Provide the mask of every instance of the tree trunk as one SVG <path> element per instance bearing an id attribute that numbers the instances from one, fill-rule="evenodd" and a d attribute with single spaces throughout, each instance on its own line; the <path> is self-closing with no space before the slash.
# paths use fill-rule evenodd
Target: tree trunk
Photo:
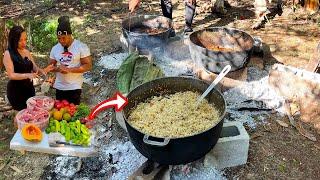
<path id="1" fill-rule="evenodd" d="M 7 47 L 7 36 L 6 32 L 5 19 L 0 18 L 0 70 L 2 70 L 3 66 L 3 56 L 4 52 Z"/>
<path id="2" fill-rule="evenodd" d="M 319 0 L 305 0 L 304 5 L 304 7 L 308 10 L 312 12 L 317 12 L 319 9 Z"/>

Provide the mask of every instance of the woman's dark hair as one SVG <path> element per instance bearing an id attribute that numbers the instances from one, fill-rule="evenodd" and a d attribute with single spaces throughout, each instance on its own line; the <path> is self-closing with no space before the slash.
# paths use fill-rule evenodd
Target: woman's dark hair
<path id="1" fill-rule="evenodd" d="M 22 33 L 25 32 L 24 28 L 20 26 L 15 26 L 11 28 L 9 33 L 8 40 L 8 49 L 16 53 L 18 53 L 18 44 Z"/>

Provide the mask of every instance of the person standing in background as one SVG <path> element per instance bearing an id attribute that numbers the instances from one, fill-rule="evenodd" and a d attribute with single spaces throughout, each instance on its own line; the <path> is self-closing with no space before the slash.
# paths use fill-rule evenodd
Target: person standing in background
<path id="1" fill-rule="evenodd" d="M 57 34 L 58 42 L 52 49 L 50 53 L 50 62 L 48 68 L 51 71 L 56 72 L 56 78 L 53 86 L 56 90 L 56 100 L 66 100 L 77 105 L 80 104 L 82 88 L 83 80 L 83 73 L 84 73 L 92 69 L 92 60 L 90 50 L 87 45 L 73 38 L 72 33 L 69 17 L 67 16 L 61 16 L 58 20 Z"/>
<path id="2" fill-rule="evenodd" d="M 184 32 L 191 32 L 193 31 L 192 27 L 192 23 L 195 13 L 196 4 L 196 0 L 186 0 L 184 1 L 185 7 L 185 25 Z M 172 19 L 172 8 L 173 8 L 172 4 L 172 0 L 161 0 L 161 7 L 163 15 L 164 16 L 170 19 Z M 133 12 L 139 7 L 140 3 L 141 0 L 129 0 L 129 10 L 131 13 Z"/>
<path id="3" fill-rule="evenodd" d="M 9 80 L 7 86 L 7 97 L 13 109 L 19 111 L 27 107 L 26 102 L 29 98 L 35 96 L 35 90 L 33 84 L 33 79 L 40 74 L 46 75 L 47 72 L 37 66 L 30 52 L 27 48 L 27 36 L 26 32 L 23 27 L 19 26 L 15 26 L 10 29 L 8 40 L 8 49 L 5 51 L 3 61 Z"/>

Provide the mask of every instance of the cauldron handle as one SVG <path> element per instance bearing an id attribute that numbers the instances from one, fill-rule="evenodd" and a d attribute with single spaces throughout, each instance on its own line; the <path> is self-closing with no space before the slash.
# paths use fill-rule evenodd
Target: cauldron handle
<path id="1" fill-rule="evenodd" d="M 169 138 L 163 138 L 163 141 L 162 142 L 150 140 L 149 137 L 151 136 L 147 135 L 144 135 L 143 140 L 144 143 L 147 144 L 151 145 L 158 146 L 162 147 L 168 145 L 168 144 L 170 140 Z"/>

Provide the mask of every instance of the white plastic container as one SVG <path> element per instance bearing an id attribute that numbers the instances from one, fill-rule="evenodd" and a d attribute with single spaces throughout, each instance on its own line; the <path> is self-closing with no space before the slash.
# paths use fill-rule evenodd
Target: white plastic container
<path id="1" fill-rule="evenodd" d="M 30 124 L 32 124 L 38 127 L 42 130 L 43 130 L 48 126 L 50 115 L 48 111 L 43 109 L 39 109 L 35 110 L 31 109 L 24 109 L 20 111 L 19 111 L 15 117 L 14 121 L 16 122 L 19 129 L 22 129 L 25 125 Z"/>

